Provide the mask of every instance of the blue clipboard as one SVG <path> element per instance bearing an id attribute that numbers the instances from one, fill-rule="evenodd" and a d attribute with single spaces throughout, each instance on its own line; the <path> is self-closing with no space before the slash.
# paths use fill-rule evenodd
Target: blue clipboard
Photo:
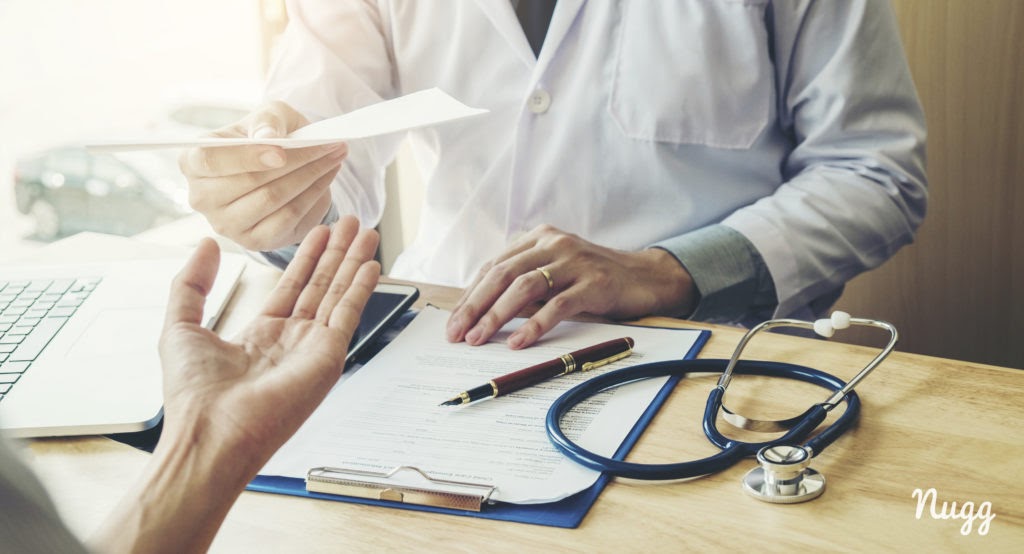
<path id="1" fill-rule="evenodd" d="M 591 487 L 559 501 L 540 504 L 515 504 L 500 502 L 485 504 L 480 512 L 416 504 L 312 492 L 306 491 L 304 479 L 276 476 L 258 476 L 247 485 L 247 490 L 377 506 L 464 516 L 566 528 L 577 528 L 611 478 L 603 473 Z M 617 460 L 624 459 L 681 378 L 677 375 L 668 380 L 642 415 L 613 456 Z M 684 359 L 694 359 L 710 337 L 710 331 L 701 330 L 699 336 Z"/>

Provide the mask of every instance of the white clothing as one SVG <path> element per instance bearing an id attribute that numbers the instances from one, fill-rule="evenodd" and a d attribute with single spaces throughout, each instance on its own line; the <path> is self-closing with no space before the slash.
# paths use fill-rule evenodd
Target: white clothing
<path id="1" fill-rule="evenodd" d="M 816 298 L 835 298 L 848 278 L 880 264 L 911 239 L 925 212 L 924 121 L 889 5 L 883 0 L 810 1 L 806 0 L 558 0 L 540 56 L 535 60 L 509 0 L 291 0 L 287 5 L 290 21 L 268 82 L 268 97 L 287 102 L 314 121 L 424 88 L 439 87 L 469 105 L 491 110 L 487 115 L 409 134 L 412 149 L 427 186 L 418 237 L 397 260 L 392 277 L 465 287 L 483 263 L 503 252 L 513 238 L 546 222 L 605 246 L 633 251 L 657 244 L 671 250 L 691 232 L 720 222 L 744 235 L 763 258 L 774 281 L 780 315 L 805 314 Z M 384 203 L 383 173 L 403 137 L 354 142 L 332 191 L 339 212 L 356 214 L 365 226 L 377 225 Z"/>

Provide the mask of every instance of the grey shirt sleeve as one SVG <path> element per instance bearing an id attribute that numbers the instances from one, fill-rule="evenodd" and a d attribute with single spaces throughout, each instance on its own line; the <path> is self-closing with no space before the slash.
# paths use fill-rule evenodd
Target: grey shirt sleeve
<path id="1" fill-rule="evenodd" d="M 712 225 L 656 243 L 652 247 L 660 248 L 674 255 L 692 277 L 700 296 L 697 306 L 691 314 L 678 314 L 692 320 L 722 323 L 738 323 L 747 325 L 770 318 L 777 305 L 775 284 L 764 260 L 748 239 L 737 231 L 723 225 Z"/>
<path id="2" fill-rule="evenodd" d="M 59 552 L 64 553 L 89 552 L 62 522 L 53 503 L 37 478 L 12 450 L 6 440 L 0 440 L 0 516 L 0 550 L 7 552 Z"/>

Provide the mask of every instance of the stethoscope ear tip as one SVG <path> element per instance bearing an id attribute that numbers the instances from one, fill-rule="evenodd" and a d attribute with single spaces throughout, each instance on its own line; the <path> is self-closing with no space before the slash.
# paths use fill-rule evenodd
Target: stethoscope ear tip
<path id="1" fill-rule="evenodd" d="M 812 456 L 809 449 L 803 446 L 777 445 L 763 447 L 756 455 L 760 466 L 749 471 L 742 480 L 743 489 L 749 495 L 759 500 L 775 504 L 789 504 L 805 502 L 817 498 L 825 491 L 825 478 L 817 471 L 808 467 Z"/>
<path id="2" fill-rule="evenodd" d="M 830 319 L 819 319 L 814 321 L 813 326 L 814 332 L 820 336 L 827 338 L 830 338 L 834 335 L 835 329 Z"/>
<path id="3" fill-rule="evenodd" d="M 813 330 L 819 335 L 826 338 L 831 338 L 834 334 L 836 330 L 846 329 L 850 327 L 852 318 L 847 312 L 837 310 L 832 313 L 829 319 L 818 319 L 813 322 Z"/>

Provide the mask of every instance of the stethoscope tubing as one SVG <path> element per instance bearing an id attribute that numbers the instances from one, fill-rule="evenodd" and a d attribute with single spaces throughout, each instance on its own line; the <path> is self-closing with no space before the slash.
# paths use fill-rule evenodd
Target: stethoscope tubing
<path id="1" fill-rule="evenodd" d="M 669 376 L 684 376 L 691 373 L 722 373 L 729 361 L 722 358 L 656 362 L 613 371 L 590 379 L 567 391 L 552 404 L 546 418 L 547 434 L 553 445 L 566 456 L 585 467 L 619 477 L 644 480 L 672 480 L 696 477 L 724 470 L 766 446 L 798 444 L 811 434 L 827 416 L 830 408 L 823 404 L 814 404 L 800 417 L 800 421 L 782 437 L 761 443 L 747 443 L 727 438 L 717 428 L 716 421 L 725 390 L 716 386 L 709 395 L 702 424 L 705 436 L 722 451 L 704 459 L 668 464 L 643 464 L 627 462 L 598 455 L 583 448 L 566 437 L 560 427 L 561 418 L 578 403 L 609 388 L 640 380 Z M 835 392 L 847 384 L 833 375 L 812 368 L 779 362 L 741 361 L 735 367 L 735 374 L 785 378 L 806 382 Z M 860 412 L 860 398 L 852 391 L 843 398 L 847 404 L 845 411 L 837 420 L 804 445 L 816 455 L 821 452 L 854 424 Z"/>

